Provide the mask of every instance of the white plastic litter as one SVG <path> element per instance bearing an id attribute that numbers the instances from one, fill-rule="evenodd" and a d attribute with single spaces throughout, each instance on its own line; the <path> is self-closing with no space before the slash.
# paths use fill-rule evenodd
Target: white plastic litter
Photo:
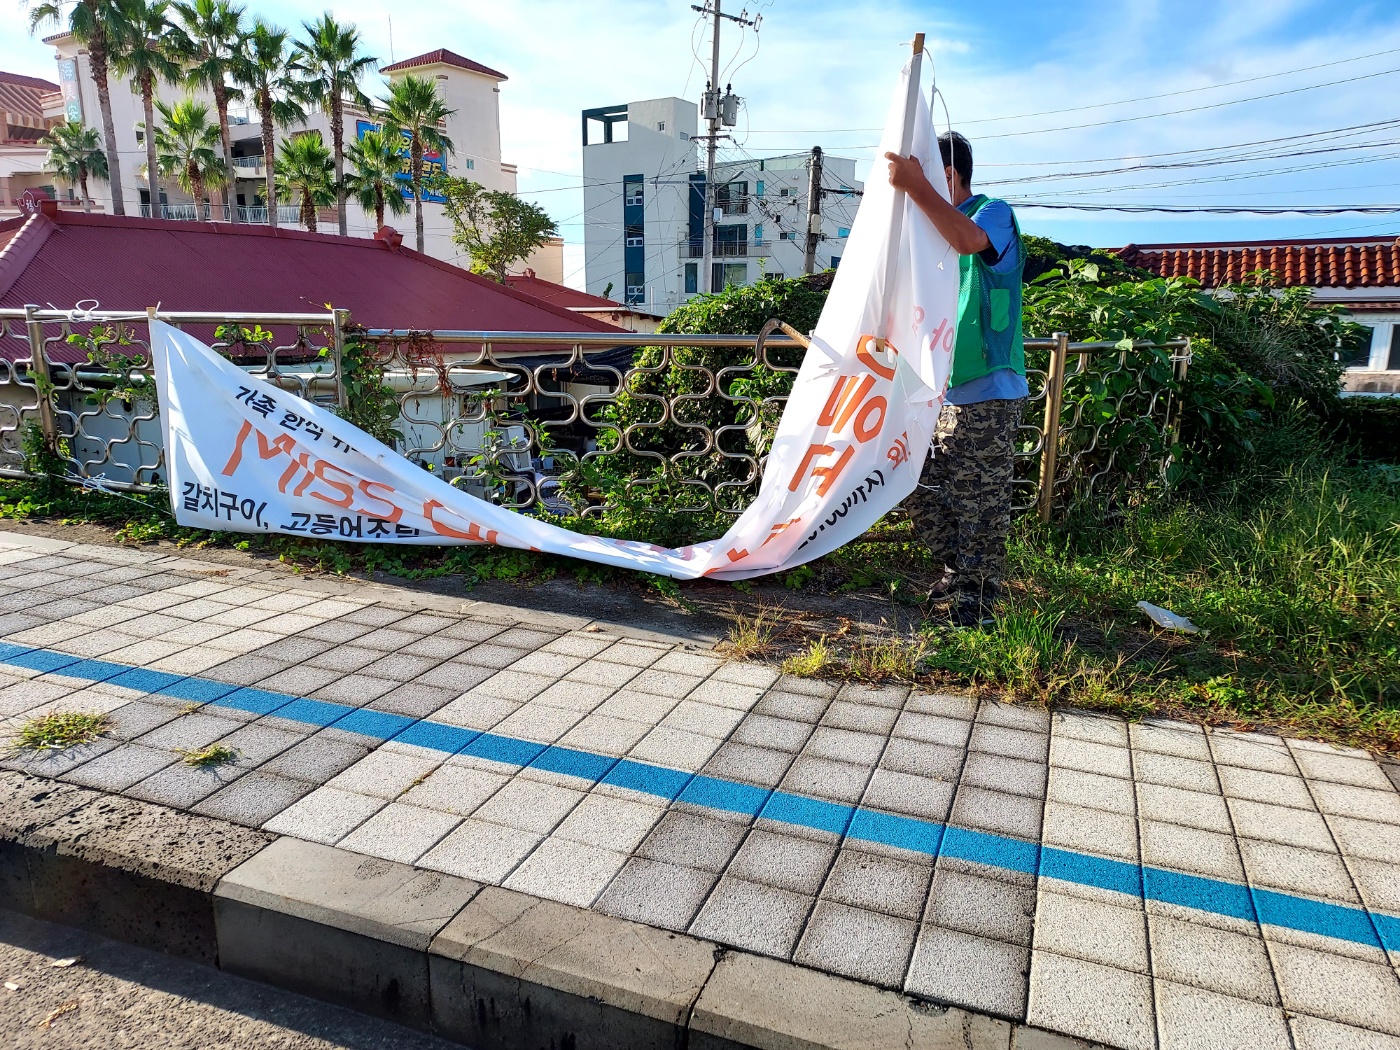
<path id="1" fill-rule="evenodd" d="M 1208 633 L 1192 623 L 1188 618 L 1172 612 L 1166 609 L 1144 601 L 1139 601 L 1136 606 L 1147 614 L 1155 624 L 1165 630 L 1183 633 L 1208 635 Z"/>

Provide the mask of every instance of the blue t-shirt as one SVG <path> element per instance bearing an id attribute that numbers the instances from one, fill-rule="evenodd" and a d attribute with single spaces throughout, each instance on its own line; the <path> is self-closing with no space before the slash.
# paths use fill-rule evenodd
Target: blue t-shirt
<path id="1" fill-rule="evenodd" d="M 1002 200 L 990 200 L 972 220 L 988 235 L 991 246 L 980 254 L 983 262 L 994 272 L 1005 273 L 1014 270 L 1020 262 L 1015 247 L 1016 232 L 1011 207 Z M 1000 399 L 1012 400 L 1027 397 L 1029 392 L 1026 378 L 1011 368 L 1003 368 L 950 389 L 946 396 L 946 402 L 955 405 L 966 405 Z M 977 198 L 971 197 L 958 208 L 967 215 Z"/>

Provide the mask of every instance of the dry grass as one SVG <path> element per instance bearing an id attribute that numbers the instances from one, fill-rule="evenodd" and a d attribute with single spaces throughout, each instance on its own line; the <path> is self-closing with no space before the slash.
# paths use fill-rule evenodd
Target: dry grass
<path id="1" fill-rule="evenodd" d="M 36 752 L 48 750 L 63 750 L 92 742 L 110 732 L 111 724 L 106 714 L 85 712 L 63 712 L 49 714 L 33 718 L 23 724 L 13 740 L 14 746 L 19 750 Z"/>

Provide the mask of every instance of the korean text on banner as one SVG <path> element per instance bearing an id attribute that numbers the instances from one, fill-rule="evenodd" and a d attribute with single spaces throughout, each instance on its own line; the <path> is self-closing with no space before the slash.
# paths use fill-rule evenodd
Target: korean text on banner
<path id="1" fill-rule="evenodd" d="M 870 180 L 838 272 L 781 419 L 757 497 L 722 538 L 676 549 L 580 534 L 474 497 L 440 480 L 327 410 L 249 375 L 191 336 L 157 320 L 150 321 L 173 508 L 180 525 L 345 540 L 432 544 L 490 543 L 564 555 L 681 578 L 742 579 L 800 565 L 857 538 L 914 490 L 929 446 L 949 373 L 958 282 L 956 255 L 918 208 L 879 177 Z M 927 103 L 918 91 L 918 57 L 901 72 L 880 147 L 922 158 L 935 186 L 944 186 Z"/>

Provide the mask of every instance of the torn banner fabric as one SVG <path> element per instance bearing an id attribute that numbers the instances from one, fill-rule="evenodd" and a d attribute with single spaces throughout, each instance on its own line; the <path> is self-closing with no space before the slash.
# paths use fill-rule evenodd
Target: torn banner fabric
<path id="1" fill-rule="evenodd" d="M 741 579 L 790 568 L 824 555 L 861 535 L 914 489 L 933 433 L 949 371 L 958 288 L 958 259 L 922 212 L 889 185 L 878 163 L 868 185 L 840 267 L 781 419 L 757 498 L 721 538 L 677 549 L 579 534 L 474 497 L 440 480 L 334 414 L 249 375 L 186 333 L 153 319 L 151 331 L 173 508 L 180 525 L 209 529 L 418 544 L 490 543 L 558 554 L 680 578 Z M 927 104 L 919 93 L 917 64 L 903 70 L 880 147 L 923 159 L 935 186 L 944 184 Z"/>

